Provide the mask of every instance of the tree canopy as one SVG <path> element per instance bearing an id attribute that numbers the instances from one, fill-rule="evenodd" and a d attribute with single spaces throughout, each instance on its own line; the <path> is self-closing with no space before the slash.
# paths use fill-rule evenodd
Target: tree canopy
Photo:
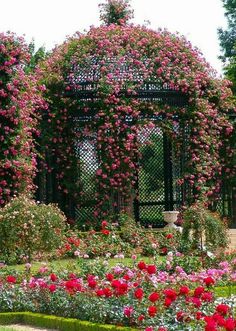
<path id="1" fill-rule="evenodd" d="M 220 45 L 222 49 L 223 55 L 220 57 L 227 63 L 225 67 L 225 73 L 227 77 L 234 83 L 232 88 L 235 95 L 236 91 L 236 0 L 223 0 L 223 4 L 226 11 L 225 14 L 228 24 L 227 30 L 219 29 L 219 33 Z"/>

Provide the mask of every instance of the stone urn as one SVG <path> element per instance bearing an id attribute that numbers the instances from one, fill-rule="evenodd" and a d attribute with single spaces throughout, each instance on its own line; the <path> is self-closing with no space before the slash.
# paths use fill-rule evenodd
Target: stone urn
<path id="1" fill-rule="evenodd" d="M 164 217 L 164 221 L 167 223 L 169 223 L 164 227 L 167 228 L 177 228 L 177 227 L 174 223 L 176 222 L 178 217 L 179 211 L 165 211 L 162 213 Z"/>

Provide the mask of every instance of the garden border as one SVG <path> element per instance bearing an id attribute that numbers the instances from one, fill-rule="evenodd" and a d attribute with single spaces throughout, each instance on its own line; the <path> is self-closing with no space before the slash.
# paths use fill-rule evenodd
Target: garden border
<path id="1" fill-rule="evenodd" d="M 60 317 L 53 315 L 47 315 L 38 313 L 24 312 L 0 312 L 0 324 L 4 325 L 8 325 L 14 323 L 19 323 L 27 325 L 31 325 L 37 327 L 43 327 L 64 331 L 113 331 L 117 330 L 122 331 L 137 331 L 137 329 L 133 328 L 119 326 L 106 324 L 95 323 L 87 321 L 82 321 L 78 319 L 72 318 L 68 318 Z M 228 285 L 230 286 L 215 287 L 213 290 L 217 298 L 218 297 L 228 297 L 232 295 L 236 295 L 236 285 Z"/>

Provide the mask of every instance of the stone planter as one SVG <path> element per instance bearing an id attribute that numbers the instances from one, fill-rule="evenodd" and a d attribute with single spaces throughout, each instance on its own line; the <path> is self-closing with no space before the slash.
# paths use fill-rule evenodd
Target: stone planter
<path id="1" fill-rule="evenodd" d="M 174 224 L 177 220 L 177 216 L 178 218 L 179 211 L 165 211 L 162 213 L 164 217 L 164 221 L 167 223 L 169 223 L 164 227 L 167 228 L 176 228 L 178 227 Z"/>

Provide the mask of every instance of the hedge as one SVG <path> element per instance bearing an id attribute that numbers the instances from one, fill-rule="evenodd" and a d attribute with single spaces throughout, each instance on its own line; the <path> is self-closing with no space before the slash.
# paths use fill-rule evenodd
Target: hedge
<path id="1" fill-rule="evenodd" d="M 39 314 L 40 313 L 20 312 L 10 312 L 5 313 L 0 313 L 0 325 L 7 325 L 17 323 L 28 325 L 32 325 L 37 327 L 41 327 L 55 329 L 62 331 L 113 331 L 117 330 L 124 331 L 135 331 L 134 328 L 123 327 L 112 325 L 101 324 L 84 321 L 81 321 L 77 319 L 57 317 L 58 316 Z"/>

